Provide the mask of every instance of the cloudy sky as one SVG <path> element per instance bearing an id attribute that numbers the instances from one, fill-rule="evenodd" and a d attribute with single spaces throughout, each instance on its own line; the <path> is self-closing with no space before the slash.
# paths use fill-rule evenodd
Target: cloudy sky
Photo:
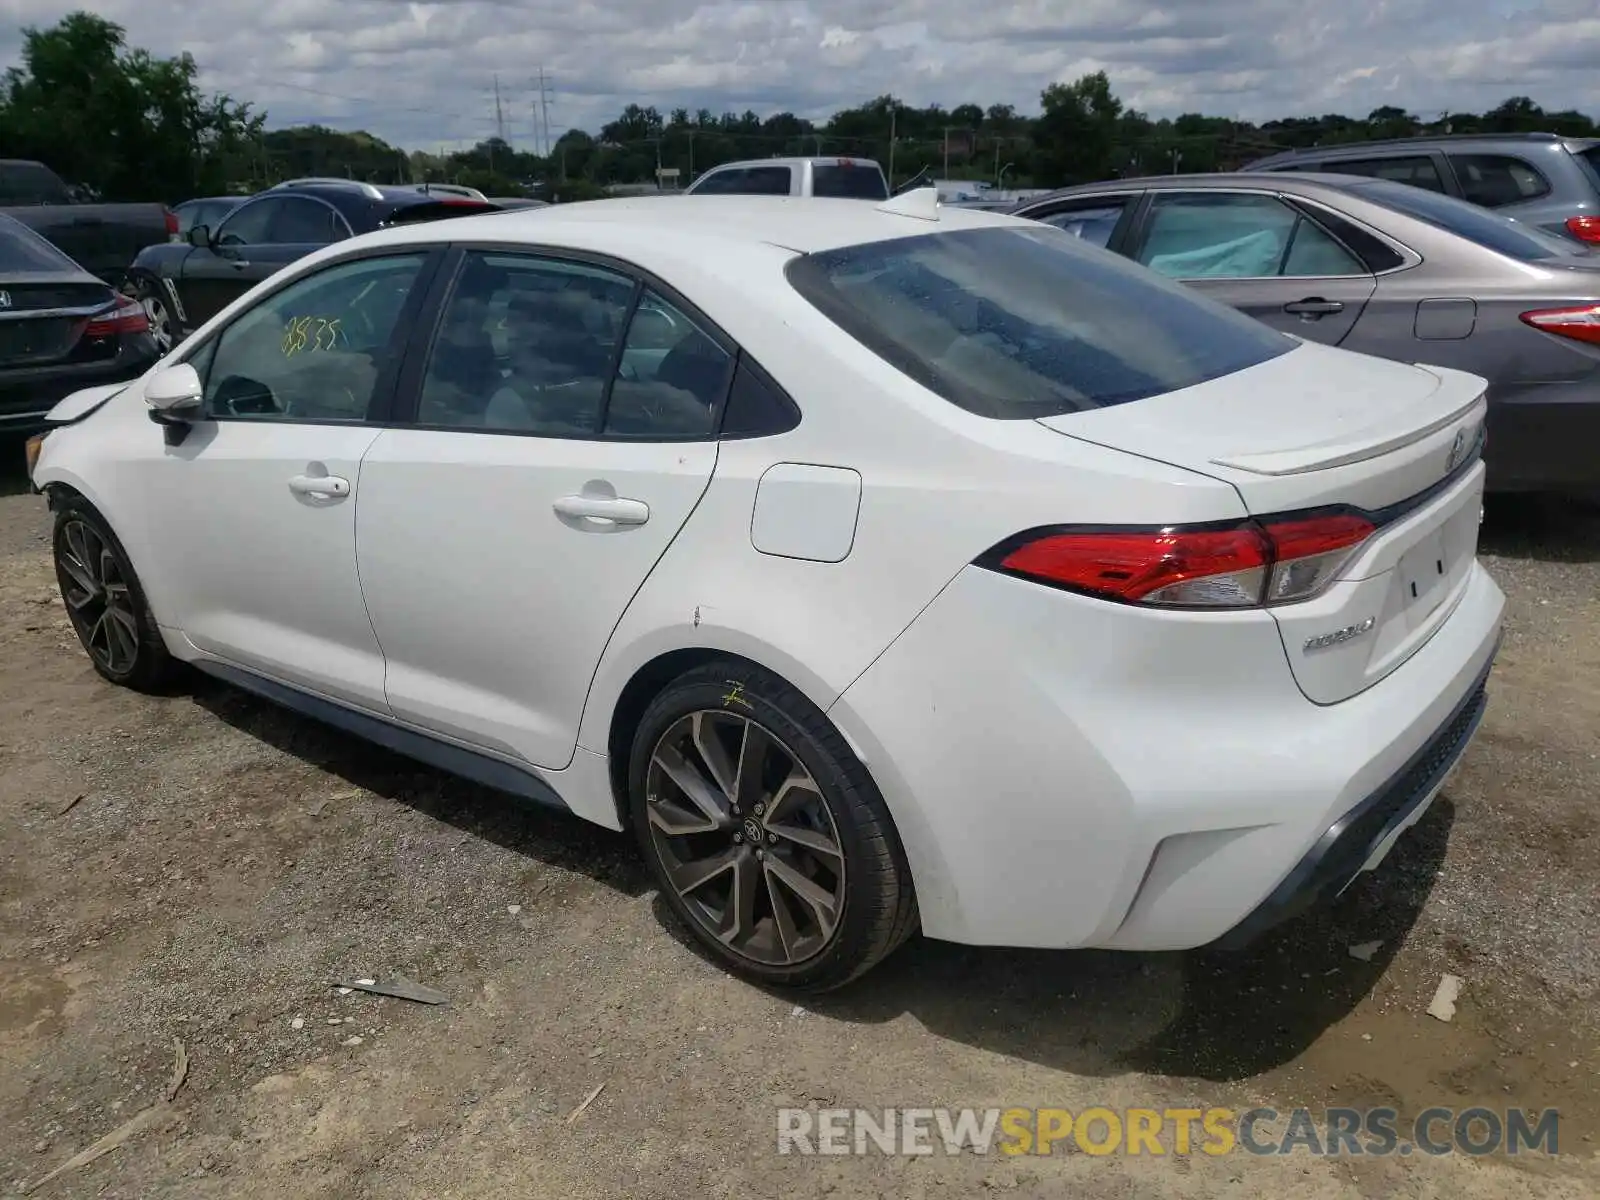
<path id="1" fill-rule="evenodd" d="M 313 122 L 365 129 L 411 149 L 460 144 L 494 132 L 496 73 L 509 137 L 533 148 L 539 68 L 546 73 L 551 127 L 596 129 L 629 102 L 818 117 L 889 91 L 910 103 L 1009 103 L 1033 113 L 1043 86 L 1104 67 L 1125 102 L 1159 116 L 1194 110 L 1249 119 L 1340 111 L 1358 115 L 1390 103 L 1432 116 L 1445 109 L 1482 109 L 1512 94 L 1529 94 L 1548 108 L 1600 110 L 1600 5 L 1594 0 L 1367 0 L 1367 4 L 1276 0 L 735 0 L 446 0 L 436 3 L 376 0 L 100 0 L 88 6 L 125 25 L 133 43 L 161 54 L 192 51 L 208 85 L 260 103 L 274 125 Z M 0 63 L 15 60 L 20 25 L 48 25 L 77 5 L 49 0 L 0 0 Z"/>

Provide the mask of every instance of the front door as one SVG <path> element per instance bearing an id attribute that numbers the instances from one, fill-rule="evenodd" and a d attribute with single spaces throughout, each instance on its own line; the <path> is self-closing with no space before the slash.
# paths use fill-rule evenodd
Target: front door
<path id="1" fill-rule="evenodd" d="M 249 309 L 188 354 L 205 384 L 205 411 L 183 442 L 149 465 L 152 518 L 171 523 L 168 534 L 153 540 L 164 560 L 155 569 L 169 583 L 173 616 L 192 644 L 224 660 L 322 695 L 385 712 L 382 656 L 365 609 L 356 567 L 356 509 L 361 491 L 361 459 L 379 433 L 370 416 L 389 400 L 407 330 L 407 302 L 431 261 L 425 252 L 358 259 L 325 267 Z"/>
<path id="2" fill-rule="evenodd" d="M 1156 192 L 1133 243 L 1133 257 L 1151 269 L 1181 281 L 1271 326 L 1306 339 L 1336 346 L 1350 334 L 1377 285 L 1364 263 L 1327 230 L 1273 193 L 1196 190 Z"/>
<path id="3" fill-rule="evenodd" d="M 557 258 L 475 251 L 465 254 L 427 359 L 412 395 L 397 397 L 397 413 L 412 412 L 415 421 L 382 431 L 364 459 L 357 522 L 362 590 L 387 662 L 387 698 L 395 716 L 486 749 L 554 770 L 570 763 L 589 686 L 605 645 L 629 604 L 708 486 L 716 460 L 715 424 L 729 385 L 733 358 L 727 345 L 675 305 L 619 271 Z"/>

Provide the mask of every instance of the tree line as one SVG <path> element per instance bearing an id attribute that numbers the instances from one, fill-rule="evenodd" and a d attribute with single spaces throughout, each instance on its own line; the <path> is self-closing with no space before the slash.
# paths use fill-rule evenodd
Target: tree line
<path id="1" fill-rule="evenodd" d="M 448 155 L 405 150 L 363 131 L 342 131 L 317 125 L 267 129 L 267 113 L 226 94 L 203 94 L 191 55 L 163 59 L 128 45 L 124 28 L 95 14 L 76 11 L 51 28 L 25 28 L 21 62 L 0 79 L 0 154 L 43 160 L 61 176 L 109 200 L 157 199 L 172 202 L 198 195 L 251 191 L 297 175 L 335 175 L 375 182 L 456 182 L 499 195 L 527 194 L 579 200 L 620 184 L 648 184 L 664 177 L 681 185 L 712 166 L 735 159 L 807 154 L 868 157 L 883 163 L 898 184 L 925 172 L 935 177 L 986 181 L 1001 187 L 1054 186 L 1121 176 L 1236 169 L 1251 159 L 1286 148 L 1441 133 L 1548 131 L 1570 136 L 1600 135 L 1596 120 L 1575 110 L 1546 111 L 1528 97 L 1514 97 L 1483 113 L 1445 112 L 1426 120 L 1394 105 L 1376 108 L 1363 117 L 1329 114 L 1253 123 L 1195 113 L 1157 119 L 1124 104 L 1104 71 L 1046 87 L 1036 116 L 1006 104 L 914 107 L 886 94 L 817 122 L 787 112 L 767 115 L 631 104 L 597 132 L 569 129 L 543 154 L 495 137 Z"/>

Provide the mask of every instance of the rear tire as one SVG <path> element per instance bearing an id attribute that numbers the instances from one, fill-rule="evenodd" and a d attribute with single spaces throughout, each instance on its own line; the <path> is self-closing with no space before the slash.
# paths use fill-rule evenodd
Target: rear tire
<path id="1" fill-rule="evenodd" d="M 732 972 L 762 984 L 817 992 L 839 987 L 862 974 L 899 946 L 917 926 L 911 875 L 891 818 L 868 773 L 824 714 L 791 685 L 752 664 L 731 660 L 698 667 L 669 684 L 648 706 L 634 735 L 629 765 L 630 819 L 666 904 L 710 955 Z"/>
<path id="2" fill-rule="evenodd" d="M 172 681 L 176 667 L 165 645 L 125 549 L 96 510 L 79 496 L 62 501 L 56 513 L 53 541 L 55 567 L 59 587 L 68 616 L 96 671 L 110 682 L 139 691 L 159 691 Z"/>

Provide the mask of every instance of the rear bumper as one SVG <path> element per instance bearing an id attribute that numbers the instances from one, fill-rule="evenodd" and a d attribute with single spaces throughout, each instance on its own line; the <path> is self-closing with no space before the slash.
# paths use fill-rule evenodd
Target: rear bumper
<path id="1" fill-rule="evenodd" d="M 1551 384 L 1502 399 L 1492 397 L 1488 410 L 1485 458 L 1488 470 L 1487 489 L 1494 492 L 1589 490 L 1600 488 L 1600 400 L 1600 379 L 1577 384 Z"/>
<path id="2" fill-rule="evenodd" d="M 127 382 L 137 378 L 160 357 L 148 336 L 129 340 L 116 358 L 90 364 L 58 365 L 6 370 L 0 370 L 0 434 L 31 433 L 45 427 L 45 415 L 61 400 L 80 390 L 104 384 Z"/>
<path id="3" fill-rule="evenodd" d="M 1467 743 L 1476 714 L 1457 724 L 1481 689 L 1498 644 L 1505 597 L 1481 566 L 1474 563 L 1451 617 L 1385 679 L 1337 705 L 1312 704 L 1294 683 L 1276 627 L 1267 612 L 1180 614 L 1109 604 L 973 568 L 964 571 L 829 709 L 884 793 L 912 867 L 924 932 L 962 943 L 1050 948 L 1186 949 L 1253 932 L 1342 886 L 1369 856 L 1361 854 L 1418 811 L 1435 769 L 1453 763 Z"/>
<path id="4" fill-rule="evenodd" d="M 1329 826 L 1268 898 L 1216 943 L 1223 948 L 1240 948 L 1270 929 L 1343 892 L 1398 835 L 1421 817 L 1470 743 L 1487 706 L 1487 680 L 1494 660 L 1490 657 L 1472 687 L 1442 727 L 1385 786 Z"/>

